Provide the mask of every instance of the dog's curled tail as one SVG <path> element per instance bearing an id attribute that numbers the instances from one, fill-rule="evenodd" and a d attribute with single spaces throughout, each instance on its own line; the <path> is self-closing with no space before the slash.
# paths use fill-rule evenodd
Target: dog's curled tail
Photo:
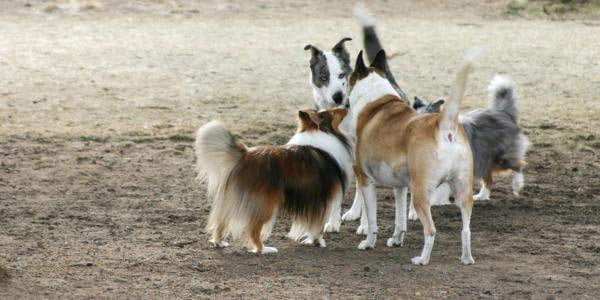
<path id="1" fill-rule="evenodd" d="M 225 184 L 229 176 L 235 167 L 239 162 L 247 150 L 246 146 L 240 141 L 226 128 L 224 124 L 218 121 L 211 121 L 198 129 L 194 146 L 196 157 L 196 169 L 198 173 L 198 179 L 208 181 L 208 189 L 209 197 L 214 197 L 221 185 Z"/>
<path id="2" fill-rule="evenodd" d="M 450 95 L 443 108 L 441 113 L 440 130 L 446 131 L 455 132 L 457 127 L 459 110 L 460 110 L 460 104 L 464 96 L 466 84 L 469 73 L 471 73 L 475 59 L 479 56 L 480 50 L 478 49 L 471 49 L 456 74 Z M 453 139 L 450 135 L 448 139 Z"/>
<path id="3" fill-rule="evenodd" d="M 488 87 L 489 96 L 489 100 L 491 103 L 491 108 L 498 111 L 501 111 L 511 116 L 511 117 L 516 123 L 518 119 L 517 98 L 513 82 L 508 76 L 496 75 L 491 81 Z"/>

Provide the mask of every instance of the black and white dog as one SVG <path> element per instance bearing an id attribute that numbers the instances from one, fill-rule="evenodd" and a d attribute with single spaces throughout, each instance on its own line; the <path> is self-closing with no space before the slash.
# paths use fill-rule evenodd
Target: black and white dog
<path id="1" fill-rule="evenodd" d="M 352 70 L 350 63 L 350 56 L 344 45 L 346 41 L 350 41 L 352 38 L 343 38 L 329 51 L 324 51 L 317 47 L 309 44 L 305 46 L 304 50 L 311 50 L 310 69 L 310 83 L 313 89 L 313 96 L 316 108 L 319 110 L 341 106 L 347 107 L 348 103 L 347 84 L 349 76 Z"/>

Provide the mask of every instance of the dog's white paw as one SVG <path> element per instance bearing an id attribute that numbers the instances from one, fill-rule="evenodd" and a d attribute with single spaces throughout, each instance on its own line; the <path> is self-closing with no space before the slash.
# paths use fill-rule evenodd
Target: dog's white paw
<path id="1" fill-rule="evenodd" d="M 326 247 L 326 243 L 324 239 L 321 237 L 320 239 L 319 237 L 318 244 L 319 242 L 319 247 L 324 248 Z"/>
<path id="2" fill-rule="evenodd" d="M 361 250 L 371 249 L 375 248 L 376 239 L 374 236 L 373 238 L 367 237 L 368 238 L 359 243 L 358 249 Z"/>
<path id="3" fill-rule="evenodd" d="M 359 225 L 356 231 L 356 234 L 359 235 L 367 235 L 368 232 L 367 225 L 362 224 L 360 225 Z"/>
<path id="4" fill-rule="evenodd" d="M 429 263 L 429 259 L 428 258 L 424 258 L 420 256 L 416 256 L 418 257 L 413 257 L 412 260 L 411 260 L 413 264 L 418 265 L 427 265 Z"/>
<path id="5" fill-rule="evenodd" d="M 486 200 L 490 200 L 489 195 L 490 194 L 485 195 L 487 194 L 481 195 L 483 194 L 478 194 L 473 197 L 473 198 L 475 201 Z"/>
<path id="6" fill-rule="evenodd" d="M 314 244 L 314 240 L 312 238 L 308 238 L 308 237 L 306 238 L 300 242 L 300 244 L 307 245 L 312 245 Z"/>
<path id="7" fill-rule="evenodd" d="M 340 232 L 341 222 L 337 222 L 331 223 L 329 222 L 325 224 L 324 229 L 325 232 Z"/>
<path id="8" fill-rule="evenodd" d="M 465 256 L 463 255 L 460 260 L 463 265 L 470 265 L 475 263 L 475 262 L 472 256 Z"/>
<path id="9" fill-rule="evenodd" d="M 413 221 L 418 220 L 418 216 L 415 209 L 414 208 L 410 208 L 409 211 L 408 215 L 408 219 Z"/>
<path id="10" fill-rule="evenodd" d="M 351 209 L 349 210 L 343 214 L 342 219 L 344 221 L 352 221 L 356 220 L 360 217 L 361 213 L 361 211 L 359 210 L 355 211 Z"/>
<path id="11" fill-rule="evenodd" d="M 229 243 L 221 240 L 222 241 L 216 241 L 212 239 L 208 241 L 215 247 L 220 248 L 228 247 L 229 245 Z"/>
<path id="12" fill-rule="evenodd" d="M 398 246 L 402 247 L 403 246 L 404 232 L 403 232 L 399 235 L 401 236 L 393 236 L 387 240 L 387 241 L 386 245 L 389 247 L 393 247 Z"/>
<path id="13" fill-rule="evenodd" d="M 278 250 L 274 247 L 265 247 L 267 246 L 263 247 L 263 249 L 261 253 L 264 254 L 271 254 L 278 253 Z"/>

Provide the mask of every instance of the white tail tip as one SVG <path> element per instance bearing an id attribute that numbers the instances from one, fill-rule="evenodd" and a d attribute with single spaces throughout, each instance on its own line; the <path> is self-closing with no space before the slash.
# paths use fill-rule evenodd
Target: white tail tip
<path id="1" fill-rule="evenodd" d="M 353 12 L 355 17 L 362 26 L 365 27 L 374 26 L 375 24 L 375 20 L 371 12 L 363 2 L 358 2 L 354 5 Z"/>

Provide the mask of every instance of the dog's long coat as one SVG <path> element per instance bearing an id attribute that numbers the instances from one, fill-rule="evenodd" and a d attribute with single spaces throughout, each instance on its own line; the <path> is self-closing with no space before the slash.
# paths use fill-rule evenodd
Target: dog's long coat
<path id="1" fill-rule="evenodd" d="M 214 121 L 202 126 L 197 133 L 195 147 L 199 176 L 208 179 L 208 195 L 213 198 L 207 229 L 212 233 L 212 242 L 218 246 L 226 246 L 224 239 L 230 235 L 235 239 L 243 239 L 248 241 L 253 251 L 265 253 L 277 252 L 275 248 L 263 247 L 262 240 L 268 238 L 277 213 L 281 212 L 290 216 L 294 222 L 289 236 L 296 240 L 306 236 L 309 243 L 316 240 L 325 247 L 322 237 L 325 220 L 331 210 L 338 209 L 347 185 L 350 161 L 349 148 L 345 139 L 337 130 L 337 126 L 346 113 L 343 108 L 319 113 L 315 111 L 300 112 L 299 129 L 286 146 L 248 148 L 221 123 Z"/>

